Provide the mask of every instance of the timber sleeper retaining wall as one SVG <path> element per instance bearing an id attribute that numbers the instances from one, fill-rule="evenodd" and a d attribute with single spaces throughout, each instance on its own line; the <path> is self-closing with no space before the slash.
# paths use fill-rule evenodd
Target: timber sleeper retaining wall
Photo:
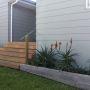
<path id="1" fill-rule="evenodd" d="M 79 74 L 75 73 L 66 72 L 52 69 L 50 69 L 42 67 L 33 66 L 24 64 L 20 64 L 20 70 L 31 73 L 37 75 L 42 76 L 46 78 L 51 79 L 56 81 L 61 82 L 65 84 L 73 86 L 86 90 L 90 90 L 90 76 L 88 75 Z"/>

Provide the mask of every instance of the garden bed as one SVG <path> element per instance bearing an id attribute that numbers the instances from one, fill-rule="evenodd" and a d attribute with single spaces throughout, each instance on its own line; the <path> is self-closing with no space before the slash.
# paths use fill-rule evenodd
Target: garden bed
<path id="1" fill-rule="evenodd" d="M 20 70 L 24 71 L 37 75 L 45 77 L 49 79 L 50 79 L 60 82 L 64 83 L 68 85 L 74 86 L 82 89 L 89 90 L 90 90 L 90 76 L 88 75 L 79 74 L 75 73 L 67 72 L 57 70 L 45 68 L 44 67 L 30 66 L 32 65 L 21 64 L 20 66 Z"/>

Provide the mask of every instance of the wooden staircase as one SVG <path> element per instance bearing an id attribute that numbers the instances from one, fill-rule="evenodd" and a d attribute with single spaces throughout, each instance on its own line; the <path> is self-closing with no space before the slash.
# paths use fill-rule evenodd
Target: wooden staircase
<path id="1" fill-rule="evenodd" d="M 4 66 L 12 68 L 19 69 L 20 64 L 25 64 L 26 62 L 26 43 L 24 42 L 13 42 L 11 43 L 7 43 L 4 48 L 0 48 L 0 66 Z M 36 43 L 34 42 L 29 42 L 28 45 L 28 58 L 29 60 L 32 59 L 32 58 L 36 51 Z"/>

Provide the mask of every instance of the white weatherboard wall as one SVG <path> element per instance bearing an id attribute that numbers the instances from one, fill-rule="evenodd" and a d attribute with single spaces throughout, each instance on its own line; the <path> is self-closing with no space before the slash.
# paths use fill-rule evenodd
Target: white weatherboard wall
<path id="1" fill-rule="evenodd" d="M 61 41 L 63 45 L 61 46 L 65 47 L 66 42 L 70 40 L 72 37 L 73 41 L 73 48 L 76 53 L 78 53 L 77 60 L 79 64 L 85 66 L 89 66 L 90 62 L 90 9 L 86 9 L 86 0 L 37 0 L 37 23 L 36 21 L 37 29 L 37 41 L 39 45 L 38 46 L 42 45 L 43 44 L 47 44 L 45 43 L 52 44 L 50 43 L 57 41 L 55 40 Z M 65 49 L 64 47 L 63 49 Z"/>
<path id="2" fill-rule="evenodd" d="M 0 46 L 1 46 L 7 42 L 8 40 L 8 1 L 10 0 L 0 0 Z"/>

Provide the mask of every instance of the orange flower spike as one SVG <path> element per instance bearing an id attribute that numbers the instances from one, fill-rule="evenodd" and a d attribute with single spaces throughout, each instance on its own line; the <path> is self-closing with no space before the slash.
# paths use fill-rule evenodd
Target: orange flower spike
<path id="1" fill-rule="evenodd" d="M 71 38 L 70 42 L 71 46 L 70 44 L 70 50 L 72 46 L 72 38 Z"/>
<path id="2" fill-rule="evenodd" d="M 53 44 L 51 44 L 51 52 L 53 48 Z"/>
<path id="3" fill-rule="evenodd" d="M 58 44 L 56 40 L 55 48 L 57 49 L 58 48 Z"/>
<path id="4" fill-rule="evenodd" d="M 61 44 L 63 43 L 59 42 L 59 51 L 61 47 Z"/>
<path id="5" fill-rule="evenodd" d="M 71 37 L 70 43 L 72 44 L 72 39 Z"/>
<path id="6" fill-rule="evenodd" d="M 66 53 L 68 50 L 68 41 L 66 44 Z"/>

